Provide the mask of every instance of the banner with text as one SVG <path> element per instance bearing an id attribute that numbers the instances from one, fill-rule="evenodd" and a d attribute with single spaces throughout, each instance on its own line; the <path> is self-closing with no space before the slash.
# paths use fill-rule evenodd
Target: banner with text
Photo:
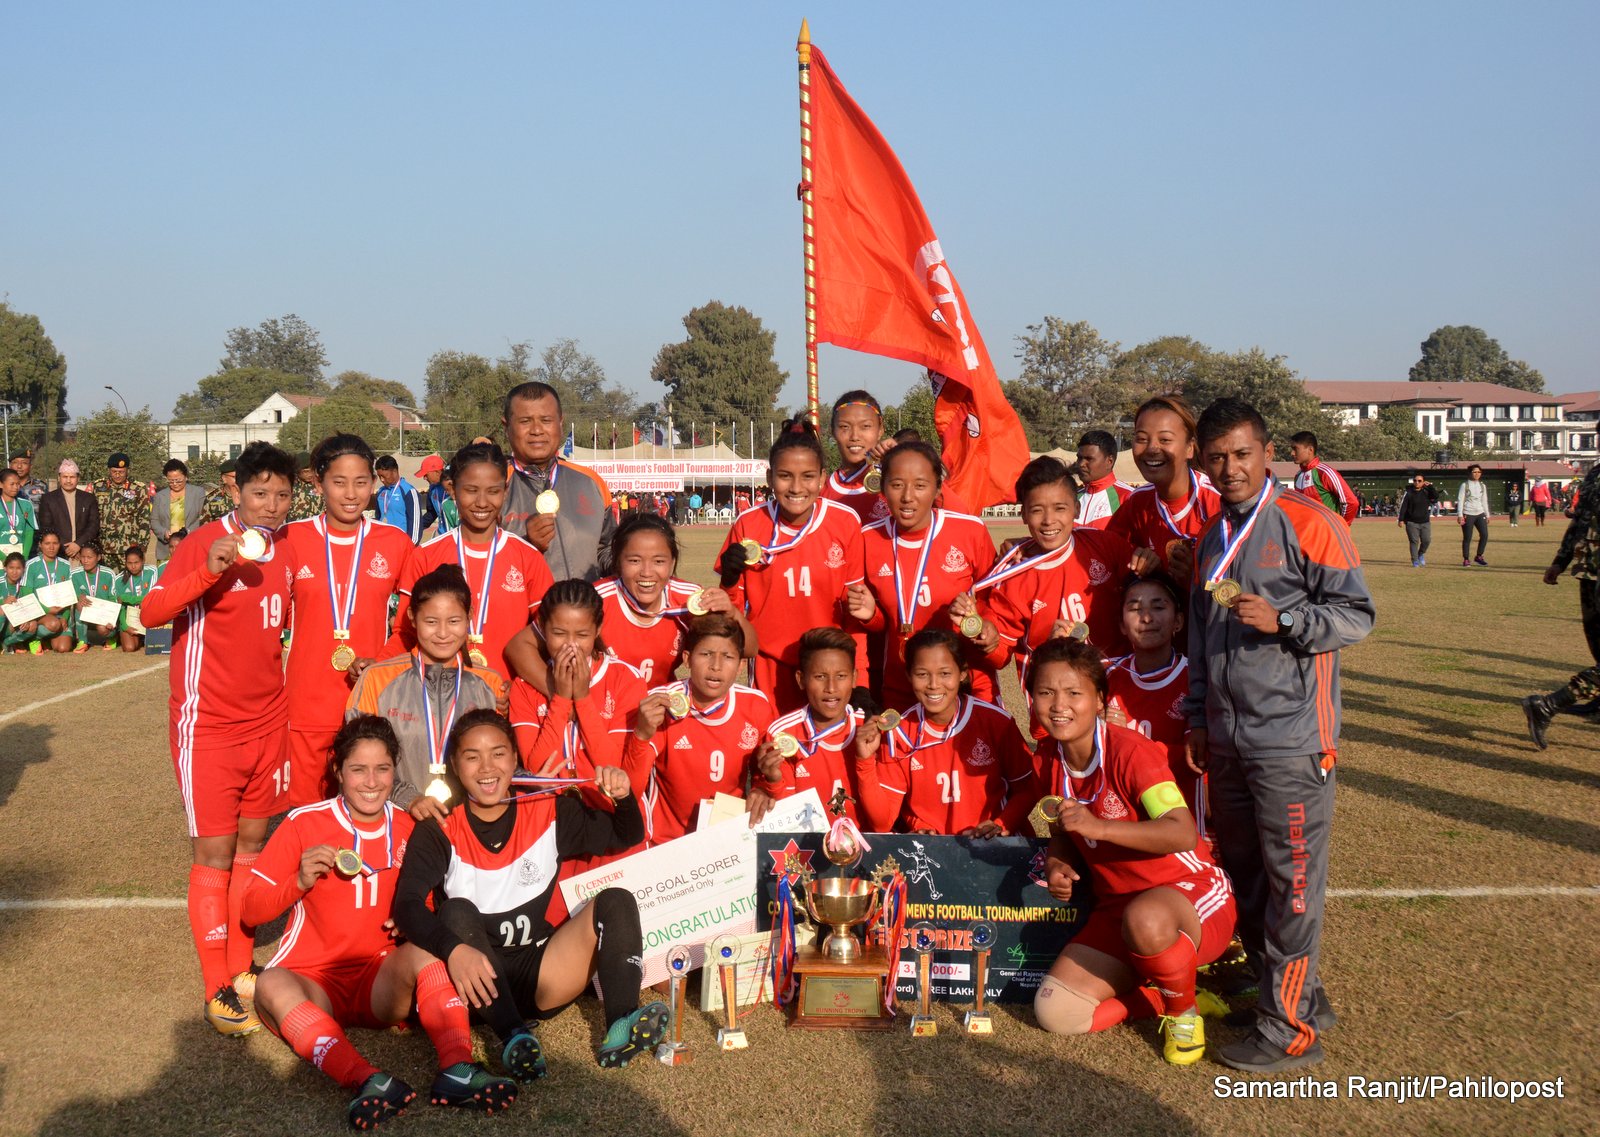
<path id="1" fill-rule="evenodd" d="M 621 459 L 592 461 L 585 464 L 605 480 L 610 488 L 646 492 L 673 492 L 689 486 L 759 484 L 766 480 L 767 464 L 764 460 L 744 459 L 715 459 L 677 460 L 665 459 Z"/>

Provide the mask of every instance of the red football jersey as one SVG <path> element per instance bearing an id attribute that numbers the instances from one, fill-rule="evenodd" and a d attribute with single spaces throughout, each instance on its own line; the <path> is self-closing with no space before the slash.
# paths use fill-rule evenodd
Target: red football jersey
<path id="1" fill-rule="evenodd" d="M 324 844 L 357 851 L 367 866 L 376 871 L 347 878 L 333 871 L 321 877 L 296 902 L 278 948 L 266 967 L 313 969 L 372 959 L 395 944 L 382 925 L 389 919 L 401 864 L 414 824 L 408 813 L 386 803 L 385 810 L 389 830 L 355 831 L 340 797 L 293 810 L 274 832 L 252 870 L 251 890 L 267 886 L 277 890 L 293 888 L 305 850 Z"/>
<path id="2" fill-rule="evenodd" d="M 877 754 L 875 782 L 863 772 L 860 786 L 862 811 L 875 832 L 895 827 L 903 831 L 929 830 L 942 834 L 955 834 L 986 821 L 1006 819 L 1011 832 L 1038 800 L 1030 752 L 1011 715 L 996 705 L 967 696 L 948 727 L 943 731 L 923 719 L 919 706 L 907 714 L 896 731 L 884 736 Z"/>
<path id="3" fill-rule="evenodd" d="M 801 745 L 795 756 L 783 759 L 782 771 L 783 779 L 778 785 L 762 782 L 773 797 L 780 800 L 814 788 L 825 807 L 841 787 L 847 796 L 845 814 L 859 824 L 860 816 L 855 806 L 858 795 L 854 770 L 854 744 L 857 725 L 866 718 L 864 713 L 849 707 L 843 718 L 819 734 L 807 708 L 802 708 L 777 718 L 768 728 L 767 736 L 774 739 L 780 734 L 789 734 Z"/>
<path id="4" fill-rule="evenodd" d="M 647 686 L 667 682 L 673 678 L 680 661 L 683 634 L 688 615 L 650 615 L 639 612 L 623 593 L 618 578 L 612 577 L 597 582 L 596 586 L 604 605 L 602 636 L 608 651 L 637 671 Z M 701 586 L 674 578 L 668 582 L 663 608 L 670 610 L 684 609 L 690 597 L 701 591 Z"/>
<path id="5" fill-rule="evenodd" d="M 929 528 L 911 538 L 896 536 L 893 519 L 886 518 L 863 529 L 864 578 L 876 598 L 878 610 L 869 626 L 870 656 L 884 705 L 894 708 L 910 707 L 914 701 L 903 663 L 903 645 L 910 636 L 902 634 L 901 625 L 914 598 L 914 610 L 909 621 L 914 632 L 930 626 L 950 629 L 949 605 L 956 596 L 969 590 L 974 580 L 987 573 L 995 560 L 995 547 L 985 524 L 977 517 L 935 510 Z M 973 695 L 986 701 L 995 698 L 997 689 L 993 667 L 974 650 L 969 651 Z M 924 543 L 931 543 L 924 563 Z M 902 594 L 897 604 L 897 583 Z"/>
<path id="6" fill-rule="evenodd" d="M 357 544 L 355 534 L 329 537 L 324 514 L 289 524 L 277 536 L 278 549 L 293 577 L 291 587 L 293 630 L 285 671 L 290 727 L 301 730 L 336 731 L 342 722 L 351 687 L 346 674 L 333 668 L 330 658 L 340 641 L 334 640 L 334 603 L 329 589 L 328 560 L 331 547 L 334 585 L 343 606 Z M 348 644 L 359 658 L 378 658 L 388 637 L 388 606 L 414 548 L 405 531 L 363 519 L 361 526 L 360 549 L 361 563 L 354 577 L 355 587 Z"/>
<path id="7" fill-rule="evenodd" d="M 1082 777 L 1065 778 L 1059 743 L 1052 740 L 1041 742 L 1037 758 L 1047 780 L 1046 791 L 1073 797 L 1087 804 L 1095 816 L 1110 821 L 1136 822 L 1151 819 L 1141 796 L 1157 786 L 1174 782 L 1164 747 L 1135 731 L 1101 725 L 1103 729 L 1101 750 Z M 1105 840 L 1090 841 L 1072 833 L 1071 839 L 1091 872 L 1095 894 L 1104 897 L 1134 894 L 1209 870 L 1225 881 L 1220 869 L 1213 864 L 1206 842 L 1198 839 L 1194 850 L 1168 854 L 1151 854 L 1132 850 Z"/>
<path id="8" fill-rule="evenodd" d="M 169 678 L 169 708 L 172 733 L 179 746 L 210 748 L 258 738 L 284 727 L 288 715 L 282 664 L 282 634 L 288 610 L 292 572 L 274 541 L 257 562 L 238 560 L 216 578 L 206 570 L 210 546 L 220 535 L 241 530 L 233 514 L 198 527 L 178 548 L 141 604 L 141 620 L 147 628 L 173 623 L 173 642 Z"/>
<path id="9" fill-rule="evenodd" d="M 515 673 L 503 655 L 506 644 L 525 626 L 553 580 L 544 558 L 531 544 L 505 530 L 497 528 L 494 543 L 493 579 L 489 583 L 489 599 L 481 649 L 489 666 L 509 680 Z M 415 549 L 401 578 L 399 591 L 401 596 L 394 623 L 398 646 L 391 641 L 392 654 L 399 655 L 415 646 L 415 633 L 408 617 L 410 592 L 418 579 L 441 564 L 461 564 L 456 541 L 458 531 L 450 531 Z M 462 566 L 473 598 L 471 621 L 476 625 L 489 565 L 489 544 L 476 545 L 463 541 L 466 564 Z"/>
<path id="10" fill-rule="evenodd" d="M 1191 492 L 1188 499 L 1164 503 L 1171 520 L 1171 526 L 1162 516 L 1157 504 L 1158 493 L 1153 485 L 1142 486 L 1127 498 L 1107 523 L 1105 531 L 1120 537 L 1135 548 L 1149 548 L 1155 551 L 1165 568 L 1170 568 L 1166 551 L 1168 544 L 1181 536 L 1193 542 L 1198 539 L 1207 521 L 1219 514 L 1222 508 L 1220 496 L 1204 473 L 1190 469 Z"/>
<path id="11" fill-rule="evenodd" d="M 840 472 L 836 471 L 829 476 L 822 492 L 823 498 L 843 505 L 855 513 L 862 527 L 886 517 L 890 511 L 880 492 L 869 491 L 863 486 L 859 477 L 852 481 L 845 481 Z"/>
<path id="12" fill-rule="evenodd" d="M 654 755 L 651 783 L 644 798 L 651 843 L 655 845 L 693 830 L 700 803 L 719 792 L 743 797 L 745 776 L 749 758 L 774 718 L 769 700 L 759 690 L 735 684 L 723 701 L 707 709 L 693 708 L 682 720 L 669 716 L 648 743 Z"/>
<path id="13" fill-rule="evenodd" d="M 800 637 L 816 627 L 847 626 L 848 620 L 845 601 L 846 587 L 862 581 L 862 539 L 859 521 L 852 511 L 832 501 L 819 500 L 802 530 L 784 526 L 766 506 L 750 510 L 737 517 L 718 553 L 745 539 L 754 539 L 773 551 L 759 565 L 747 567 L 731 594 L 744 608 L 759 637 L 757 684 L 781 712 L 802 706 L 804 697 L 792 678 L 798 667 Z M 865 634 L 857 636 L 857 668 L 866 671 Z"/>
<path id="14" fill-rule="evenodd" d="M 1184 703 L 1188 690 L 1188 666 L 1185 657 L 1175 653 L 1172 664 L 1147 675 L 1137 673 L 1132 654 L 1107 663 L 1108 707 L 1120 710 L 1126 717 L 1125 725 L 1161 745 L 1167 751 L 1169 767 L 1192 810 L 1196 806 L 1193 796 L 1195 776 L 1187 764 L 1186 745 L 1189 729 Z"/>
<path id="15" fill-rule="evenodd" d="M 575 704 L 561 698 L 552 700 L 519 678 L 511 683 L 510 716 L 523 765 L 530 771 L 556 776 L 592 777 L 596 766 L 622 767 L 625 738 L 637 724 L 637 709 L 647 693 L 646 685 L 636 670 L 617 658 L 603 656 L 591 664 L 589 696 Z M 642 795 L 647 781 L 641 776 L 633 791 Z M 548 715 L 553 701 L 559 710 L 555 720 Z"/>
<path id="16" fill-rule="evenodd" d="M 1122 584 L 1133 549 L 1118 537 L 1096 529 L 1076 527 L 1068 544 L 1029 568 L 976 593 L 980 613 L 996 626 L 1000 639 L 987 658 L 994 666 L 1003 666 L 1008 658 L 1018 658 L 1019 675 L 1025 658 L 1047 640 L 1055 621 L 1082 622 L 1089 627 L 1089 641 L 1109 655 L 1127 651 L 1128 646 L 1122 627 Z"/>

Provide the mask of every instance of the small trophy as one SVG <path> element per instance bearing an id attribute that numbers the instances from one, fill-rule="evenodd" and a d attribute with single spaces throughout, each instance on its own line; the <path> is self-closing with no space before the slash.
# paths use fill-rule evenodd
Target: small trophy
<path id="1" fill-rule="evenodd" d="M 691 955 L 689 947 L 680 944 L 672 948 L 667 955 L 670 988 L 669 993 L 672 1026 L 670 1038 L 661 1042 L 657 1048 L 656 1055 L 660 1062 L 673 1067 L 685 1065 L 691 1061 L 693 1056 L 688 1044 L 682 1040 L 681 1033 L 685 980 L 690 967 Z"/>
<path id="2" fill-rule="evenodd" d="M 718 1030 L 717 1039 L 719 1048 L 724 1051 L 748 1048 L 748 1042 L 745 1032 L 737 1026 L 737 958 L 740 946 L 739 938 L 729 932 L 715 937 L 707 947 L 709 959 L 717 964 L 724 1006 L 726 1025 Z"/>
<path id="3" fill-rule="evenodd" d="M 974 997 L 973 1008 L 964 1015 L 963 1023 L 966 1033 L 973 1035 L 993 1034 L 992 1018 L 986 1009 L 985 998 L 989 955 L 998 938 L 995 925 L 987 921 L 974 924 L 971 930 L 971 944 L 974 954 L 973 972 L 974 984 Z"/>
<path id="4" fill-rule="evenodd" d="M 920 1038 L 937 1036 L 937 1025 L 931 1013 L 931 977 L 932 957 L 936 942 L 936 930 L 931 923 L 921 922 L 909 929 L 911 946 L 916 955 L 917 995 L 918 1001 L 917 1012 L 911 1017 L 910 1028 L 912 1036 Z"/>

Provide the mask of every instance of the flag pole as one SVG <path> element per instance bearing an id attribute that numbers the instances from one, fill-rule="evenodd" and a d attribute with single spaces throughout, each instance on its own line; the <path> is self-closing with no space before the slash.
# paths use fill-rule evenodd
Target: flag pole
<path id="1" fill-rule="evenodd" d="M 815 249 L 812 186 L 810 65 L 811 49 L 808 21 L 803 19 L 797 43 L 800 103 L 800 126 L 802 171 L 798 194 L 803 206 L 805 331 L 806 335 L 806 366 L 808 414 L 813 426 L 819 426 L 819 401 L 816 332 Z"/>

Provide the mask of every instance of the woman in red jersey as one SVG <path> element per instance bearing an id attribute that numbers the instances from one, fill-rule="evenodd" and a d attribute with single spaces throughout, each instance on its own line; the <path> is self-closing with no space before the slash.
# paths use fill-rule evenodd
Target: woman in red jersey
<path id="1" fill-rule="evenodd" d="M 1050 735 L 1039 744 L 1038 764 L 1047 772 L 1047 789 L 1062 800 L 1045 866 L 1050 895 L 1066 902 L 1084 871 L 1090 875 L 1096 900 L 1092 915 L 1054 962 L 1035 997 L 1035 1013 L 1041 1026 L 1054 1033 L 1079 1034 L 1100 1030 L 1132 1018 L 1161 1015 L 1166 1061 L 1187 1066 L 1204 1055 L 1204 1030 L 1196 994 L 1195 969 L 1218 958 L 1228 946 L 1236 916 L 1230 883 L 1197 836 L 1195 820 L 1172 777 L 1163 748 L 1134 731 L 1107 727 L 1102 718 L 1107 690 L 1103 661 L 1093 646 L 1066 639 L 1048 641 L 1034 656 L 1029 678 L 1035 710 Z M 1213 1000 L 1207 1010 L 1223 1010 L 1220 1001 Z"/>
<path id="2" fill-rule="evenodd" d="M 1166 749 L 1169 767 L 1204 835 L 1201 782 L 1187 763 L 1188 722 L 1183 703 L 1188 691 L 1188 663 L 1177 647 L 1185 626 L 1185 600 L 1182 589 L 1163 571 L 1146 578 L 1128 580 L 1123 605 L 1123 624 L 1134 652 L 1107 662 L 1107 722 L 1132 728 Z"/>
<path id="3" fill-rule="evenodd" d="M 994 837 L 1017 832 L 1038 797 L 1029 752 L 1013 718 L 1001 708 L 971 696 L 961 643 L 951 631 L 929 628 L 913 636 L 907 645 L 905 666 L 917 701 L 894 729 L 886 729 L 882 716 L 864 720 L 855 731 L 855 771 L 861 815 L 870 831 L 897 831 Z"/>
<path id="4" fill-rule="evenodd" d="M 719 555 L 719 565 L 731 563 L 740 573 L 735 592 L 760 640 L 753 668 L 753 685 L 767 695 L 780 714 L 799 709 L 804 703 L 796 680 L 799 638 L 812 628 L 846 624 L 849 588 L 862 582 L 862 539 L 858 516 L 838 503 L 820 498 L 826 467 L 822 445 L 809 422 L 799 418 L 786 423 L 769 452 L 769 502 L 736 518 Z M 858 662 L 865 666 L 865 636 L 859 632 Z M 739 548 L 760 551 L 753 563 Z"/>
<path id="5" fill-rule="evenodd" d="M 263 1023 L 306 1060 L 355 1094 L 347 1113 L 352 1126 L 364 1130 L 402 1112 L 416 1095 L 403 1081 L 370 1065 L 351 1045 L 344 1027 L 382 1028 L 406 1021 L 414 1007 L 438 1053 L 440 1069 L 430 1094 L 432 1102 L 493 1112 L 511 1106 L 518 1093 L 514 1081 L 495 1077 L 471 1059 L 470 1023 L 443 962 L 412 943 L 397 944 L 389 932 L 389 913 L 413 826 L 410 817 L 390 803 L 398 744 L 393 730 L 383 718 L 364 714 L 345 724 L 336 734 L 325 770 L 339 789 L 336 797 L 294 810 L 276 830 L 256 864 L 244 898 L 243 915 L 248 924 L 266 924 L 293 906 L 280 946 L 255 985 L 255 1008 Z"/>
<path id="6" fill-rule="evenodd" d="M 1208 479 L 1192 466 L 1196 453 L 1196 418 L 1186 402 L 1178 395 L 1161 395 L 1146 401 L 1136 412 L 1131 451 L 1137 466 L 1150 484 L 1132 493 L 1106 525 L 1106 531 L 1121 537 L 1137 550 L 1129 567 L 1143 575 L 1161 566 L 1183 584 L 1192 576 L 1194 546 L 1206 522 L 1220 512 L 1222 501 Z"/>
<path id="7" fill-rule="evenodd" d="M 842 462 L 840 469 L 829 475 L 822 491 L 823 497 L 846 506 L 856 514 L 862 527 L 888 514 L 888 506 L 879 492 L 879 474 L 875 465 L 895 443 L 892 439 L 885 439 L 881 406 L 876 398 L 864 390 L 853 390 L 842 394 L 834 404 L 831 417 L 832 436 L 840 451 Z"/>
<path id="8" fill-rule="evenodd" d="M 759 823 L 774 802 L 814 788 L 825 805 L 843 790 L 846 815 L 858 822 L 853 756 L 856 731 L 867 713 L 853 705 L 853 693 L 857 690 L 856 639 L 836 627 L 818 627 L 799 637 L 797 681 L 806 705 L 774 720 L 753 759 L 760 776 L 754 780 L 749 802 L 753 822 Z M 787 735 L 793 742 L 781 744 L 779 735 Z"/>
<path id="9" fill-rule="evenodd" d="M 897 444 L 883 459 L 883 494 L 890 507 L 889 515 L 863 529 L 863 584 L 849 588 L 848 613 L 867 630 L 873 690 L 881 693 L 883 705 L 894 708 L 906 707 L 914 700 L 903 665 L 903 652 L 909 639 L 922 629 L 950 627 L 950 604 L 990 570 L 995 560 L 995 547 L 984 523 L 976 517 L 940 510 L 935 505 L 945 473 L 937 451 L 923 442 Z M 973 694 L 990 701 L 996 695 L 995 671 L 975 647 L 962 647 L 963 659 L 970 670 Z"/>

